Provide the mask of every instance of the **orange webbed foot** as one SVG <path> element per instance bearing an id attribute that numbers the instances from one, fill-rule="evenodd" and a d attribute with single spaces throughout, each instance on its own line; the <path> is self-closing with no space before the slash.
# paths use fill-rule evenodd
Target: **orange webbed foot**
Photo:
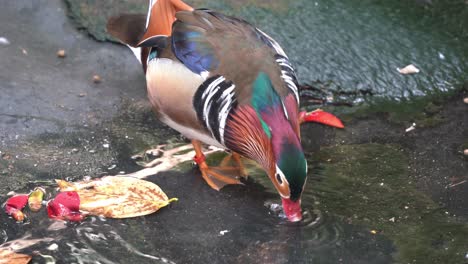
<path id="1" fill-rule="evenodd" d="M 307 122 L 314 122 L 319 123 L 338 128 L 344 128 L 344 126 L 340 119 L 338 118 L 334 115 L 330 113 L 324 111 L 320 109 L 316 109 L 318 110 L 307 112 L 303 111 L 299 113 L 299 123 L 301 124 Z"/>
<path id="2" fill-rule="evenodd" d="M 202 151 L 201 143 L 196 140 L 192 140 L 196 155 L 195 154 L 194 160 L 198 165 L 201 172 L 202 176 L 209 186 L 214 189 L 219 191 L 221 189 L 225 186 L 231 184 L 244 184 L 239 180 L 242 173 L 239 166 L 234 166 L 228 165 L 229 160 L 224 159 L 219 166 L 208 166 L 205 159 L 205 156 Z M 236 158 L 235 156 L 233 161 L 240 162 L 240 157 Z"/>

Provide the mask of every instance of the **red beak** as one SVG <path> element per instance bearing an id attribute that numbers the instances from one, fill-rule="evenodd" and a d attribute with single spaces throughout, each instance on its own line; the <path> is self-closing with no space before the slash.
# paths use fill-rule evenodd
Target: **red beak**
<path id="1" fill-rule="evenodd" d="M 297 201 L 292 201 L 291 199 L 287 198 L 282 198 L 282 203 L 284 212 L 290 222 L 296 222 L 301 220 L 302 218 L 301 203 L 299 198 Z"/>

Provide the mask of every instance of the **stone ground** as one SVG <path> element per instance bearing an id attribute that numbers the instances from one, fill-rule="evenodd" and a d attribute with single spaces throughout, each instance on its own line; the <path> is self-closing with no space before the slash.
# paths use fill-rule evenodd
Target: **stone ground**
<path id="1" fill-rule="evenodd" d="M 37 185 L 50 183 L 50 179 L 59 178 L 76 180 L 86 176 L 96 177 L 104 175 L 135 171 L 139 168 L 130 157 L 160 143 L 178 143 L 187 141 L 155 119 L 146 99 L 144 78 L 139 63 L 125 47 L 116 44 L 97 42 L 82 32 L 78 31 L 66 15 L 65 5 L 59 0 L 18 1 L 0 1 L 0 37 L 8 38 L 9 44 L 0 44 L 0 155 L 0 197 L 4 200 L 10 191 L 27 191 Z M 460 91 L 442 103 L 436 112 L 442 121 L 433 126 L 421 128 L 405 133 L 411 122 L 396 123 L 391 121 L 387 111 L 370 112 L 360 116 L 345 117 L 347 129 L 340 131 L 315 125 L 306 125 L 303 130 L 305 150 L 316 152 L 320 145 L 329 146 L 375 143 L 400 145 L 409 157 L 409 181 L 462 222 L 468 220 L 468 158 L 462 154 L 464 148 L 468 148 L 468 106 L 462 102 L 467 95 L 466 89 Z M 204 185 L 197 172 L 193 170 L 182 174 L 172 172 L 162 173 L 162 187 L 166 187 L 170 196 L 180 195 L 187 200 L 199 200 L 214 208 L 219 207 L 213 202 L 219 199 L 238 207 L 247 202 L 252 202 L 254 210 L 264 210 L 262 202 L 254 202 L 258 195 L 251 192 L 263 189 L 255 184 L 251 189 L 231 188 L 224 194 L 216 194 Z M 202 211 L 203 205 L 191 203 L 187 206 L 174 209 L 185 217 L 204 218 L 189 209 Z M 59 58 L 56 54 L 59 49 L 65 49 L 66 58 Z M 100 75 L 100 83 L 93 83 L 93 75 Z M 228 209 L 217 208 L 227 215 L 231 213 Z M 221 224 L 211 223 L 219 229 L 223 228 Z M 183 226 L 180 219 L 173 224 Z M 194 191 L 187 185 L 196 185 Z M 242 194 L 243 198 L 232 198 Z"/>

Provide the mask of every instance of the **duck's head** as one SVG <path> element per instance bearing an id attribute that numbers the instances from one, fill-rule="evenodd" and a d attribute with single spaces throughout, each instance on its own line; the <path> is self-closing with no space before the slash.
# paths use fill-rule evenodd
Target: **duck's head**
<path id="1" fill-rule="evenodd" d="M 307 174 L 307 165 L 302 148 L 299 142 L 297 135 L 287 133 L 286 135 L 279 133 L 275 136 L 272 132 L 272 140 L 273 156 L 275 164 L 275 168 L 268 171 L 267 172 L 271 180 L 281 197 L 284 212 L 288 218 L 289 221 L 294 222 L 302 219 L 301 206 L 301 196 L 306 182 Z"/>
<path id="2" fill-rule="evenodd" d="M 249 98 L 249 103 L 240 104 L 227 122 L 225 133 L 225 140 L 227 147 L 250 159 L 257 161 L 264 169 L 281 197 L 284 211 L 289 221 L 295 222 L 302 219 L 301 206 L 301 196 L 306 182 L 307 172 L 307 165 L 300 141 L 298 118 L 298 108 L 296 100 L 292 94 L 280 97 L 274 88 L 270 78 L 264 73 L 260 73 L 253 84 L 252 94 Z"/>

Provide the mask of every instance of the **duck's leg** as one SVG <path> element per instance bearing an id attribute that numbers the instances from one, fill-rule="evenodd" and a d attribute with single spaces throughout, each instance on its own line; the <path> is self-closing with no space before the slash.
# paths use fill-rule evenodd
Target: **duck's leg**
<path id="1" fill-rule="evenodd" d="M 203 177 L 210 187 L 218 191 L 226 185 L 231 184 L 242 184 L 239 179 L 239 167 L 228 166 L 224 166 L 212 167 L 208 166 L 206 162 L 205 156 L 202 151 L 202 147 L 200 141 L 196 140 L 191 140 L 194 147 L 195 153 L 194 161 L 198 164 L 200 170 Z"/>
<path id="2" fill-rule="evenodd" d="M 232 160 L 234 162 L 236 167 L 238 170 L 239 176 L 244 177 L 242 178 L 247 179 L 248 175 L 247 171 L 241 159 L 241 155 L 235 152 L 233 152 L 227 156 L 221 161 L 220 166 L 228 166 L 228 164 L 232 163 Z"/>
<path id="3" fill-rule="evenodd" d="M 307 112 L 303 111 L 299 113 L 299 123 L 301 124 L 307 122 L 315 122 L 339 128 L 344 128 L 344 126 L 340 119 L 339 119 L 334 115 L 319 109 L 309 112 Z"/>

